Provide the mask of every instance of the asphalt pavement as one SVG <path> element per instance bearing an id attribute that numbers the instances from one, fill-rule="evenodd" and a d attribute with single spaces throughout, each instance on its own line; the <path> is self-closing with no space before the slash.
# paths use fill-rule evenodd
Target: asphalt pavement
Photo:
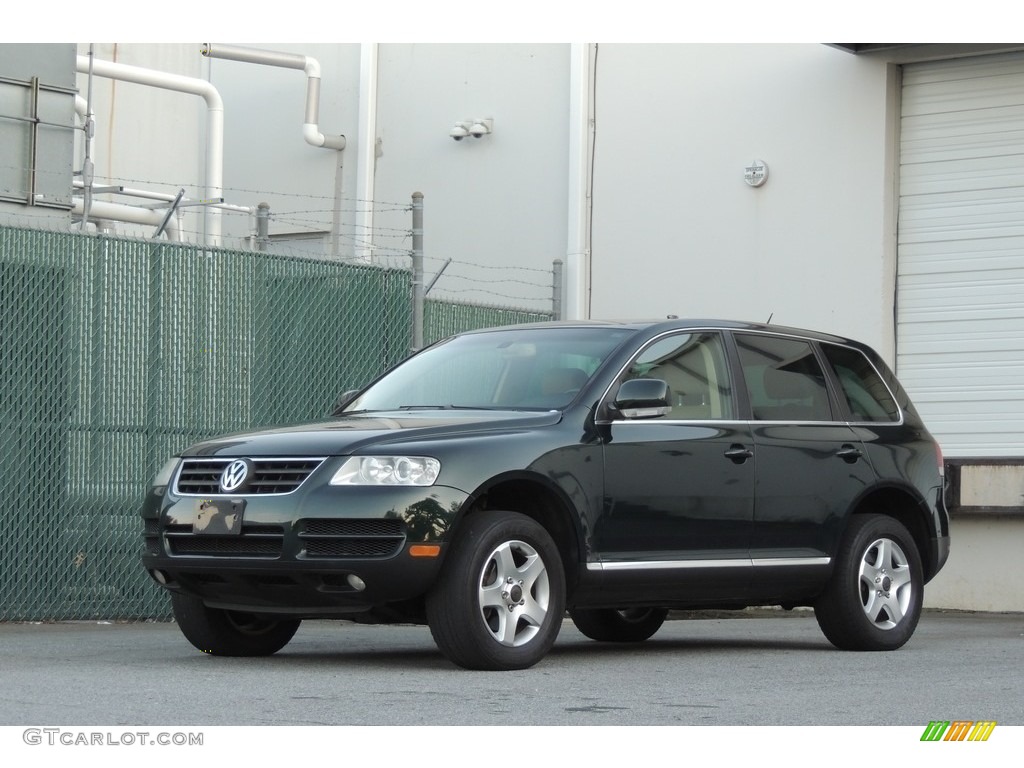
<path id="1" fill-rule="evenodd" d="M 437 651 L 427 628 L 415 626 L 365 626 L 344 622 L 306 621 L 290 644 L 275 656 L 262 658 L 216 658 L 194 651 L 172 623 L 121 623 L 89 622 L 0 624 L 0 725 L 74 724 L 79 726 L 206 725 L 605 725 L 628 726 L 663 725 L 881 725 L 924 726 L 934 720 L 994 720 L 1001 724 L 1024 726 L 1024 615 L 926 611 L 913 638 L 902 650 L 883 654 L 836 651 L 822 636 L 810 611 L 761 612 L 732 616 L 675 614 L 650 641 L 633 645 L 602 644 L 587 640 L 566 620 L 553 651 L 535 668 L 513 672 L 471 672 L 454 667 Z"/>

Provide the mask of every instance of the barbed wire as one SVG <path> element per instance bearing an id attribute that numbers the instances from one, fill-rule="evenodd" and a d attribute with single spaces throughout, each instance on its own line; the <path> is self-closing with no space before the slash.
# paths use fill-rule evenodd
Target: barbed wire
<path id="1" fill-rule="evenodd" d="M 223 187 L 224 206 L 216 209 L 221 221 L 221 247 L 236 250 L 262 250 L 279 256 L 353 263 L 367 263 L 386 268 L 410 269 L 412 227 L 395 226 L 395 216 L 408 214 L 412 209 L 410 202 L 368 200 L 352 197 L 333 197 L 299 192 Z M 499 299 L 504 307 L 513 301 L 544 311 L 551 306 L 552 269 L 513 264 L 492 264 L 444 255 L 425 254 L 428 282 L 433 280 L 430 298 L 461 300 Z M 84 188 L 66 189 L 67 172 L 37 171 L 36 188 L 46 190 L 54 197 L 28 206 L 26 188 L 11 188 L 11 178 L 27 178 L 27 167 L 0 162 L 0 193 L 7 204 L 0 213 L 0 223 L 27 228 L 74 231 L 77 225 L 71 222 L 66 207 L 84 197 Z M 205 186 L 130 177 L 99 177 L 94 185 L 125 188 L 125 194 L 95 191 L 93 199 L 162 211 L 168 209 L 157 196 L 184 189 L 187 206 L 180 208 L 174 220 L 178 240 L 200 244 L 206 236 L 207 206 L 194 204 L 206 198 Z M 266 210 L 272 234 L 265 240 L 258 239 L 256 206 L 231 202 L 247 195 L 287 202 L 291 205 Z M 156 226 L 118 221 L 112 235 L 152 239 Z M 351 217 L 372 212 L 373 225 L 351 221 Z M 154 196 L 142 202 L 135 192 Z M 350 219 L 338 228 L 338 216 Z M 90 217 L 94 225 L 103 217 Z"/>
<path id="2" fill-rule="evenodd" d="M 382 213 L 411 211 L 411 201 L 368 200 L 361 198 L 343 195 L 337 198 L 333 196 L 281 190 L 253 189 L 242 187 L 222 186 L 226 204 L 232 204 L 227 193 L 243 196 L 254 196 L 301 200 L 321 204 L 319 208 L 304 204 L 284 213 Z M 195 200 L 206 199 L 206 185 L 198 182 L 184 182 L 97 174 L 95 184 L 99 186 L 120 186 L 138 189 L 157 187 L 171 189 L 186 189 L 188 198 Z M 44 168 L 33 169 L 23 164 L 0 163 L 0 178 L 28 178 L 33 171 L 37 180 L 51 178 L 58 182 L 55 186 L 61 186 L 68 175 L 63 171 L 49 171 Z M 4 196 L 25 196 L 25 189 L 0 189 Z M 344 205 L 339 208 L 333 205 L 340 200 Z"/>

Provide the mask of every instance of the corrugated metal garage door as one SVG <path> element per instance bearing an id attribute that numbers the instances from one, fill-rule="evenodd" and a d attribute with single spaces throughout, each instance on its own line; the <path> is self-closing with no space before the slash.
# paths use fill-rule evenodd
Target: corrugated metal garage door
<path id="1" fill-rule="evenodd" d="M 901 136 L 900 201 L 898 241 L 897 372 L 949 457 L 1024 457 L 1024 53 L 909 65 L 904 70 Z"/>

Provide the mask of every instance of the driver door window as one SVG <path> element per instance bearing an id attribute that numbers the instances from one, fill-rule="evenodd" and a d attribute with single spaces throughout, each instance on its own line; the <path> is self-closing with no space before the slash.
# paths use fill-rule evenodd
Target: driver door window
<path id="1" fill-rule="evenodd" d="M 627 379 L 647 378 L 665 381 L 669 385 L 671 411 L 662 419 L 691 421 L 734 418 L 734 405 L 721 336 L 714 332 L 694 332 L 669 336 L 653 343 L 640 354 L 628 371 Z"/>

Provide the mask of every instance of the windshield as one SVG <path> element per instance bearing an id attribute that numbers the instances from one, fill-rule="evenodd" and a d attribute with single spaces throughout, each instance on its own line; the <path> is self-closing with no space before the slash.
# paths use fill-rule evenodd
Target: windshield
<path id="1" fill-rule="evenodd" d="M 343 412 L 376 411 L 422 408 L 537 409 L 561 408 L 568 405 L 605 359 L 632 331 L 628 329 L 548 327 L 487 332 L 456 337 L 427 349 L 396 367 L 345 408 Z"/>

